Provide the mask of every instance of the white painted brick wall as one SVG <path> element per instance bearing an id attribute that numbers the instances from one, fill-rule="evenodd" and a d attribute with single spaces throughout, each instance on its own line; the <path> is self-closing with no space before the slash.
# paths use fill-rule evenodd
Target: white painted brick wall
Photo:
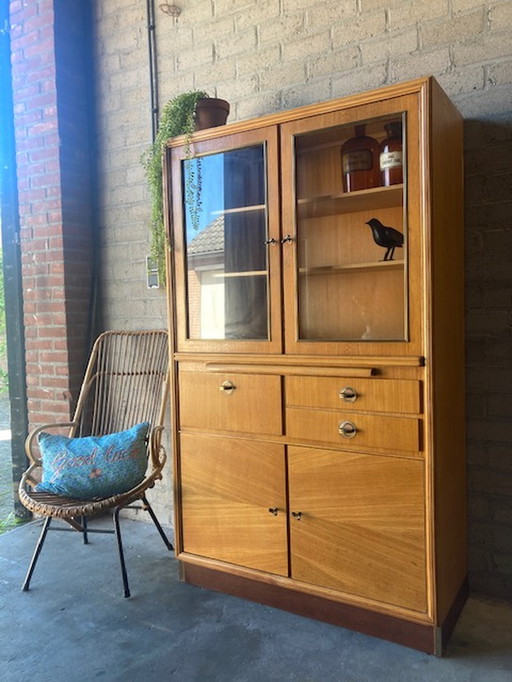
<path id="1" fill-rule="evenodd" d="M 193 0 L 181 3 L 182 13 L 177 21 L 160 11 L 155 0 L 160 108 L 171 96 L 197 87 L 231 101 L 230 121 L 248 118 L 377 87 L 401 80 L 433 73 L 466 117 L 466 142 L 468 314 L 468 443 L 470 474 L 470 531 L 473 584 L 502 595 L 512 583 L 503 566 L 512 566 L 512 550 L 505 551 L 503 538 L 512 536 L 512 502 L 510 450 L 512 415 L 506 405 L 512 405 L 510 354 L 503 351 L 510 345 L 510 261 L 512 234 L 509 218 L 512 169 L 512 40 L 512 2 L 508 0 Z M 98 92 L 100 216 L 104 327 L 114 328 L 145 328 L 166 326 L 164 292 L 146 289 L 144 259 L 148 249 L 148 196 L 139 159 L 151 140 L 151 121 L 145 4 L 137 0 L 97 0 L 96 11 Z M 169 473 L 165 485 L 155 488 L 156 505 L 167 521 L 170 517 L 171 487 Z M 491 481 L 500 481 L 499 496 L 493 496 Z M 485 357 L 490 367 L 481 365 Z"/>

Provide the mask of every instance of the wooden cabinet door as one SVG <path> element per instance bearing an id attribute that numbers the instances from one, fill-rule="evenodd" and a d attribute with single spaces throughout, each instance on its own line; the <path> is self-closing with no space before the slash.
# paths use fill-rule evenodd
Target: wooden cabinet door
<path id="1" fill-rule="evenodd" d="M 288 575 L 287 527 L 284 449 L 281 445 L 248 440 L 181 434 L 180 479 L 181 508 L 184 552 L 190 553 L 280 575 Z"/>
<path id="2" fill-rule="evenodd" d="M 422 612 L 426 611 L 426 553 L 423 462 L 392 457 L 366 455 L 299 447 L 289 447 L 289 490 L 290 502 L 291 576 L 298 580 L 334 589 L 357 596 Z"/>
<path id="3" fill-rule="evenodd" d="M 418 100 L 413 94 L 401 97 L 369 102 L 356 107 L 340 107 L 330 112 L 286 122 L 281 127 L 282 209 L 285 339 L 285 352 L 294 354 L 353 355 L 421 355 L 423 307 L 421 291 L 422 223 L 420 174 L 422 149 Z M 404 183 L 348 191 L 343 185 L 342 149 L 354 139 L 355 127 L 363 127 L 375 143 L 383 141 L 386 123 L 400 124 L 403 132 Z M 393 227 L 392 237 L 403 243 L 391 254 L 384 246 L 390 239 L 382 235 L 384 227 Z"/>
<path id="4" fill-rule="evenodd" d="M 267 353 L 281 351 L 280 234 L 279 217 L 278 130 L 275 125 L 237 134 L 226 135 L 216 128 L 206 140 L 203 135 L 193 141 L 193 157 L 187 159 L 187 145 L 173 147 L 168 151 L 166 163 L 171 221 L 170 239 L 173 274 L 168 283 L 174 297 L 177 335 L 177 350 L 182 351 Z M 196 219 L 192 220 L 191 207 L 195 207 Z"/>

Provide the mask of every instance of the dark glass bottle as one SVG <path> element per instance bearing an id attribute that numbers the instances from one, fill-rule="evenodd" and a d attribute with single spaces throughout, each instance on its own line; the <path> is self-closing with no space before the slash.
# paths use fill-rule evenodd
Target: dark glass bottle
<path id="1" fill-rule="evenodd" d="M 355 137 L 348 140 L 341 146 L 341 151 L 343 182 L 343 188 L 345 192 L 350 192 L 380 186 L 380 173 L 378 164 L 379 152 L 379 144 L 374 138 L 370 137 L 365 134 L 366 124 L 360 124 L 355 126 Z"/>
<path id="2" fill-rule="evenodd" d="M 402 183 L 403 179 L 402 135 L 402 125 L 400 121 L 394 121 L 383 125 L 388 136 L 381 142 L 380 149 L 379 161 L 381 180 L 381 186 L 389 186 Z"/>

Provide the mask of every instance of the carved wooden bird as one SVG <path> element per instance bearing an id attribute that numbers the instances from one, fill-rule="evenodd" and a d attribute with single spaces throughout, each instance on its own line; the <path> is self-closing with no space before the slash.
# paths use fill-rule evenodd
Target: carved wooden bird
<path id="1" fill-rule="evenodd" d="M 364 224 L 366 224 L 370 226 L 375 243 L 380 246 L 387 249 L 383 259 L 384 261 L 393 259 L 394 252 L 397 247 L 401 248 L 403 244 L 404 240 L 403 234 L 394 228 L 392 227 L 383 225 L 377 218 L 373 218 Z"/>

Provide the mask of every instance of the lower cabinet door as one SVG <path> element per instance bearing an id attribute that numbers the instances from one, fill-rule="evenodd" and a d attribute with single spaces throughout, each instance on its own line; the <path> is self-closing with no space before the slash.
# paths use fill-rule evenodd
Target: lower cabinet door
<path id="1" fill-rule="evenodd" d="M 286 491 L 284 446 L 250 440 L 182 434 L 180 439 L 181 508 L 184 552 L 190 553 L 284 576 L 288 574 Z"/>
<path id="2" fill-rule="evenodd" d="M 357 596 L 422 612 L 426 612 L 426 551 L 424 469 L 423 461 L 290 446 L 288 454 L 289 472 L 291 578 L 342 591 Z"/>

